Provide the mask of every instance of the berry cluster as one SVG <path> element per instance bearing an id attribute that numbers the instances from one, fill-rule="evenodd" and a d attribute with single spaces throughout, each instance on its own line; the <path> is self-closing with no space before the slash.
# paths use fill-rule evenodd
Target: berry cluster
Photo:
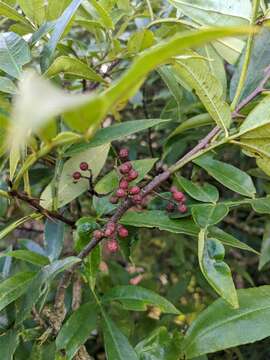
<path id="1" fill-rule="evenodd" d="M 130 186 L 130 182 L 138 178 L 138 173 L 133 167 L 131 163 L 128 159 L 129 152 L 127 148 L 122 148 L 119 152 L 119 158 L 126 161 L 119 166 L 119 171 L 121 175 L 118 188 L 113 196 L 111 196 L 110 201 L 113 204 L 117 204 L 120 199 L 126 199 L 129 195 L 135 204 L 141 204 L 143 198 L 141 192 L 140 186 Z"/>
<path id="2" fill-rule="evenodd" d="M 82 178 L 82 175 L 80 171 L 75 171 L 72 175 L 74 181 L 76 182 Z M 89 167 L 88 163 L 84 162 L 81 162 L 79 166 L 81 171 L 85 171 L 89 170 Z"/>
<path id="3" fill-rule="evenodd" d="M 117 235 L 121 238 L 123 239 L 128 237 L 129 233 L 127 229 L 123 226 L 114 222 L 110 221 L 112 222 L 108 222 L 106 226 L 104 231 L 100 230 L 98 230 L 94 231 L 94 238 L 98 240 L 102 239 L 103 238 L 107 238 L 108 240 L 106 244 L 106 248 L 108 252 L 113 253 L 117 252 L 119 247 L 116 238 Z"/>
<path id="4" fill-rule="evenodd" d="M 185 195 L 174 186 L 172 186 L 170 190 L 172 197 L 166 208 L 168 212 L 173 212 L 177 206 L 177 210 L 181 213 L 183 213 L 183 214 L 187 212 L 186 198 Z"/>

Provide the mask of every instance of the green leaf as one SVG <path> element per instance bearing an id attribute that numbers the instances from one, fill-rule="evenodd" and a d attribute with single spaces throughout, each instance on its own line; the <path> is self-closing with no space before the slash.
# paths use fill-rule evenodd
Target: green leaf
<path id="1" fill-rule="evenodd" d="M 139 360 L 139 359 L 135 351 L 130 344 L 127 339 L 113 322 L 103 310 L 102 314 L 103 318 L 103 330 L 105 347 L 106 355 L 107 360 Z"/>
<path id="2" fill-rule="evenodd" d="M 251 2 L 244 0 L 233 1 L 235 0 L 228 0 L 224 1 L 220 0 L 212 1 L 214 0 L 196 0 L 191 2 L 187 0 L 168 0 L 172 4 L 193 20 L 201 25 L 220 26 L 248 25 L 251 14 Z"/>
<path id="3" fill-rule="evenodd" d="M 66 7 L 70 4 L 71 1 L 69 0 L 63 0 L 59 2 L 60 1 L 51 0 L 46 1 L 48 2 L 46 12 L 47 17 L 46 15 L 47 20 L 54 20 L 60 17 L 64 11 Z"/>
<path id="4" fill-rule="evenodd" d="M 85 276 L 87 280 L 92 291 L 94 291 L 96 282 L 96 278 L 99 270 L 99 266 L 102 258 L 101 255 L 101 248 L 98 244 L 98 246 L 96 246 L 94 250 L 90 252 L 90 253 L 87 257 L 84 262 L 84 270 Z"/>
<path id="5" fill-rule="evenodd" d="M 229 209 L 225 204 L 219 203 L 221 204 L 204 204 L 194 205 L 192 208 L 192 215 L 194 220 L 197 224 L 199 226 L 202 228 L 206 228 L 210 226 L 214 225 L 218 223 L 228 214 L 229 210 Z"/>
<path id="6" fill-rule="evenodd" d="M 169 301 L 152 291 L 139 286 L 128 285 L 124 286 L 117 286 L 109 290 L 102 298 L 102 302 L 105 303 L 113 301 L 118 301 L 122 304 L 125 309 L 137 311 L 143 311 L 147 310 L 148 306 L 154 306 L 159 308 L 162 312 L 166 313 L 175 314 L 179 314 L 179 310 L 175 308 L 175 306 L 169 302 Z"/>
<path id="7" fill-rule="evenodd" d="M 221 83 L 214 77 L 209 68 L 205 59 L 194 57 L 197 53 L 190 52 L 186 54 L 191 55 L 184 58 L 178 57 L 174 67 L 177 74 L 193 89 L 194 89 L 210 115 L 220 127 L 222 127 L 225 133 L 228 134 L 227 130 L 230 126 L 231 120 L 231 114 L 229 106 L 223 99 L 223 89 Z"/>
<path id="8" fill-rule="evenodd" d="M 199 127 L 200 127 L 213 124 L 213 120 L 208 113 L 201 113 L 203 114 L 196 115 L 188 119 L 183 122 L 178 126 L 176 128 L 170 135 L 168 138 L 169 139 L 175 136 L 180 134 L 185 131 L 192 129 L 196 129 Z"/>
<path id="9" fill-rule="evenodd" d="M 100 75 L 84 62 L 80 61 L 79 59 L 68 56 L 60 56 L 54 60 L 54 61 L 45 73 L 44 76 L 51 78 L 62 72 L 66 74 L 74 75 L 78 78 L 81 78 L 96 82 L 107 83 Z"/>
<path id="10" fill-rule="evenodd" d="M 224 62 L 223 60 L 212 45 L 213 44 L 207 44 L 202 48 L 197 51 L 204 56 L 209 59 L 207 63 L 208 66 L 211 72 L 215 78 L 219 81 L 222 86 L 224 99 L 226 99 L 227 91 L 227 75 L 225 69 Z"/>
<path id="11" fill-rule="evenodd" d="M 239 129 L 240 141 L 239 145 L 243 147 L 244 150 L 247 155 L 257 158 L 257 164 L 268 176 L 270 173 L 269 165 L 270 153 L 269 139 L 270 129 L 270 119 L 269 115 L 270 103 L 270 96 L 267 96 L 251 111 Z"/>
<path id="12" fill-rule="evenodd" d="M 210 228 L 209 229 L 209 236 L 214 238 L 218 240 L 224 244 L 225 245 L 235 247 L 244 250 L 252 252 L 258 255 L 259 255 L 259 252 L 258 252 L 254 249 L 243 242 L 240 241 L 230 234 L 217 227 L 212 227 Z"/>
<path id="13" fill-rule="evenodd" d="M 16 320 L 16 324 L 19 324 L 27 318 L 32 308 L 37 302 L 41 296 L 45 293 L 49 282 L 56 276 L 68 268 L 81 261 L 80 259 L 72 256 L 64 259 L 56 261 L 42 268 L 31 280 L 30 284 L 28 284 L 27 291 L 22 300 L 21 306 L 18 312 Z"/>
<path id="14" fill-rule="evenodd" d="M 270 196 L 268 195 L 267 197 L 263 198 L 252 199 L 251 202 L 250 202 L 253 209 L 255 211 L 260 214 L 270 214 Z"/>
<path id="15" fill-rule="evenodd" d="M 201 186 L 181 176 L 176 176 L 177 182 L 178 182 L 185 192 L 193 198 L 199 201 L 206 202 L 212 202 L 214 203 L 218 201 L 219 197 L 219 193 L 216 187 L 210 184 L 205 183 Z"/>
<path id="16" fill-rule="evenodd" d="M 172 336 L 169 332 L 166 327 L 159 327 L 152 332 L 145 338 L 136 345 L 135 349 L 138 355 L 140 360 L 179 360 L 181 338 L 179 337 L 182 335 L 174 333 Z"/>
<path id="17" fill-rule="evenodd" d="M 102 7 L 102 4 L 96 0 L 88 0 L 91 5 L 95 10 L 97 14 L 97 17 L 100 21 L 103 24 L 104 28 L 110 29 L 114 29 L 114 25 L 109 13 L 103 5 Z M 92 10 L 91 13 L 92 15 Z"/>
<path id="18" fill-rule="evenodd" d="M 104 128 L 98 130 L 95 135 L 88 143 L 76 144 L 72 146 L 65 152 L 65 156 L 71 156 L 86 149 L 106 144 L 116 140 L 121 140 L 121 139 L 137 132 L 142 131 L 151 127 L 161 124 L 166 123 L 171 120 L 161 119 L 144 119 L 140 120 L 136 120 L 126 121 L 120 124 L 117 124 Z"/>
<path id="19" fill-rule="evenodd" d="M 241 135 L 241 139 L 245 140 L 262 137 L 267 136 L 264 126 L 269 125 L 270 121 L 269 113 L 270 105 L 270 96 L 266 96 L 248 115 L 245 120 L 242 124 L 239 129 L 239 135 Z"/>
<path id="20" fill-rule="evenodd" d="M 58 206 L 61 207 L 65 205 L 73 200 L 86 191 L 89 187 L 89 183 L 87 179 L 81 179 L 75 184 L 73 179 L 72 174 L 79 169 L 79 164 L 83 161 L 88 163 L 93 175 L 94 180 L 98 175 L 102 169 L 107 158 L 108 152 L 111 145 L 102 145 L 102 146 L 91 148 L 75 155 L 65 162 L 60 178 L 59 182 L 58 201 Z M 51 183 L 46 188 L 41 195 L 41 205 L 46 208 L 50 208 L 52 205 L 52 198 Z"/>
<path id="21" fill-rule="evenodd" d="M 257 341 L 270 336 L 270 325 L 268 320 L 270 315 L 270 286 L 262 286 L 256 288 L 237 290 L 239 301 L 239 309 L 233 309 L 220 298 L 212 304 L 198 316 L 187 332 L 183 344 L 183 349 L 187 359 L 192 359 L 197 356 L 222 350 Z"/>
<path id="22" fill-rule="evenodd" d="M 76 311 L 75 310 L 72 314 L 64 324 L 56 338 L 56 346 L 58 350 L 65 349 L 67 357 L 67 360 L 72 360 L 80 346 L 84 344 L 89 337 L 92 331 L 96 328 L 97 314 L 97 308 L 91 301 L 80 306 Z"/>
<path id="23" fill-rule="evenodd" d="M 192 161 L 197 165 L 198 165 L 207 171 L 209 175 L 210 175 L 226 187 L 237 193 L 250 197 L 254 197 L 256 190 L 253 183 L 251 178 L 248 174 L 237 168 L 229 164 L 221 162 L 222 161 L 215 160 L 210 156 L 204 155 Z"/>
<path id="24" fill-rule="evenodd" d="M 30 22 L 28 22 L 26 18 L 20 14 L 13 8 L 3 1 L 0 1 L 0 15 L 7 18 L 21 23 L 25 25 L 29 28 L 29 32 L 33 31 L 33 27 Z"/>
<path id="25" fill-rule="evenodd" d="M 4 309 L 5 307 L 18 298 L 24 294 L 27 290 L 29 284 L 32 280 L 36 273 L 32 272 L 20 272 L 5 280 L 0 283 L 0 311 Z"/>
<path id="26" fill-rule="evenodd" d="M 22 66 L 28 63 L 31 59 L 29 47 L 26 41 L 21 37 L 15 33 L 11 32 L 0 33 L 0 69 L 6 73 L 12 76 L 12 77 L 19 78 L 22 72 Z"/>
<path id="27" fill-rule="evenodd" d="M 230 269 L 228 265 L 223 261 L 225 253 L 225 250 L 222 244 L 218 240 L 214 239 L 207 239 L 207 230 L 203 229 L 199 232 L 198 245 L 198 255 L 200 268 L 203 274 L 208 282 L 220 296 L 226 300 L 233 308 L 238 308 L 238 302 L 237 295 L 234 284 L 232 278 Z"/>
<path id="28" fill-rule="evenodd" d="M 44 235 L 44 245 L 46 254 L 50 260 L 51 261 L 58 259 L 61 253 L 63 247 L 64 241 L 64 223 L 60 221 L 53 220 L 47 219 L 45 224 Z"/>
<path id="29" fill-rule="evenodd" d="M 207 29 L 199 31 L 183 33 L 177 34 L 168 41 L 159 44 L 141 53 L 120 79 L 114 83 L 111 87 L 100 94 L 93 96 L 93 94 L 67 94 L 51 85 L 46 81 L 30 73 L 24 76 L 24 80 L 20 87 L 19 95 L 15 101 L 15 105 L 13 113 L 14 122 L 10 132 L 10 141 L 11 147 L 18 147 L 26 142 L 30 129 L 34 132 L 43 126 L 54 116 L 67 112 L 64 117 L 65 121 L 71 129 L 84 132 L 88 131 L 86 136 L 90 137 L 97 129 L 106 114 L 114 109 L 119 102 L 132 96 L 134 88 L 139 86 L 142 82 L 147 74 L 156 67 L 169 61 L 172 57 L 180 54 L 182 50 L 190 46 L 198 46 L 213 39 L 234 34 L 246 34 L 252 30 L 242 27 L 240 28 L 227 28 Z M 35 107 L 31 106 L 35 102 Z M 52 41 L 53 37 L 49 40 Z"/>
<path id="30" fill-rule="evenodd" d="M 15 85 L 9 78 L 0 76 L 0 92 L 9 93 L 7 94 L 12 94 L 12 95 L 16 93 L 17 89 Z"/>
<path id="31" fill-rule="evenodd" d="M 24 261 L 31 263 L 38 266 L 43 266 L 48 264 L 49 262 L 48 258 L 47 257 L 31 251 L 27 250 L 14 250 L 16 251 L 11 251 L 3 253 L 0 253 L 0 257 L 10 256 L 11 257 Z"/>
<path id="32" fill-rule="evenodd" d="M 267 221 L 265 228 L 262 242 L 261 247 L 261 255 L 259 261 L 259 270 L 263 270 L 262 269 L 270 260 L 270 223 L 268 222 Z"/>
<path id="33" fill-rule="evenodd" d="M 269 65 L 270 47 L 270 32 L 267 27 L 263 27 L 259 34 L 257 34 L 254 38 L 252 46 L 252 51 L 248 66 L 247 74 L 239 101 L 247 97 L 259 84 L 265 76 L 265 68 Z M 238 65 L 234 73 L 230 83 L 230 97 L 232 101 L 240 78 L 240 76 L 245 56 L 246 51 L 243 51 L 239 60 Z"/>
<path id="34" fill-rule="evenodd" d="M 154 44 L 154 36 L 153 32 L 147 29 L 142 29 L 136 32 L 135 32 L 130 36 L 128 40 L 127 47 L 128 52 L 135 55 L 140 52 L 148 48 Z"/>
<path id="35" fill-rule="evenodd" d="M 110 192 L 116 189 L 117 186 L 119 181 L 119 176 L 116 170 L 113 170 L 106 175 L 96 184 L 95 189 L 98 193 L 105 193 Z M 134 184 L 140 182 L 151 169 L 155 163 L 155 162 L 159 159 L 156 158 L 152 159 L 146 159 L 131 161 L 133 168 L 137 171 L 139 175 L 137 179 L 131 182 L 131 184 Z"/>
<path id="36" fill-rule="evenodd" d="M 142 211 L 140 212 L 130 211 L 124 214 L 120 221 L 121 224 L 137 227 L 156 228 L 174 233 L 182 233 L 190 235 L 198 235 L 198 228 L 191 219 L 187 219 L 175 220 L 171 219 L 163 211 L 153 210 L 150 211 Z"/>
<path id="37" fill-rule="evenodd" d="M 181 105 L 183 97 L 183 91 L 176 79 L 174 71 L 171 67 L 167 66 L 161 66 L 157 71 L 166 85 L 170 91 L 176 102 L 177 103 L 178 115 L 180 118 L 181 110 Z"/>
<path id="38" fill-rule="evenodd" d="M 1 356 L 3 360 L 13 360 L 14 358 L 13 356 L 17 347 L 19 343 L 19 338 L 18 333 L 14 330 L 12 329 L 1 335 L 0 338 L 0 342 Z"/>
<path id="39" fill-rule="evenodd" d="M 62 15 L 56 21 L 54 29 L 51 35 L 50 39 L 46 45 L 45 45 L 41 55 L 41 66 L 43 71 L 45 71 L 50 65 L 53 59 L 54 53 L 57 45 L 67 26 L 71 20 L 76 11 L 80 5 L 82 1 L 83 0 L 73 0 L 69 5 L 64 11 Z"/>
<path id="40" fill-rule="evenodd" d="M 25 223 L 25 222 L 30 220 L 33 219 L 37 219 L 43 216 L 39 215 L 41 214 L 34 213 L 34 214 L 26 216 L 17 220 L 16 220 L 10 224 L 6 226 L 3 230 L 0 231 L 0 240 L 2 239 L 18 227 Z"/>
<path id="41" fill-rule="evenodd" d="M 18 0 L 18 3 L 22 9 L 24 13 L 33 23 L 38 25 L 42 24 L 45 18 L 45 5 L 43 0 Z"/>

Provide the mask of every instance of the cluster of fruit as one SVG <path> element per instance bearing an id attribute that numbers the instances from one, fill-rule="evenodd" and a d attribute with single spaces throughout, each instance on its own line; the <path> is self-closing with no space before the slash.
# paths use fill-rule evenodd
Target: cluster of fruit
<path id="1" fill-rule="evenodd" d="M 118 169 L 121 175 L 118 187 L 113 196 L 111 196 L 110 201 L 113 204 L 117 204 L 120 199 L 125 199 L 130 196 L 132 200 L 135 204 L 141 204 L 143 199 L 140 187 L 135 185 L 130 186 L 130 182 L 131 182 L 138 178 L 138 172 L 133 168 L 132 163 L 128 160 L 129 152 L 127 148 L 122 148 L 119 152 L 119 159 L 126 161 L 120 165 Z"/>
<path id="2" fill-rule="evenodd" d="M 76 182 L 82 178 L 82 175 L 80 171 L 75 171 L 72 175 L 74 181 Z M 81 171 L 85 171 L 89 170 L 89 167 L 88 163 L 84 162 L 81 162 L 79 166 Z"/>
<path id="3" fill-rule="evenodd" d="M 166 208 L 168 212 L 173 212 L 177 207 L 177 210 L 181 213 L 186 213 L 187 211 L 186 199 L 185 195 L 174 186 L 172 186 L 170 190 L 172 196 L 172 200 L 169 200 L 169 202 Z"/>
<path id="4" fill-rule="evenodd" d="M 112 253 L 117 252 L 119 247 L 116 238 L 117 235 L 121 238 L 123 239 L 128 237 L 129 233 L 127 229 L 123 226 L 114 222 L 111 221 L 107 223 L 107 224 L 104 231 L 100 230 L 95 230 L 93 235 L 95 239 L 99 240 L 103 238 L 107 238 L 108 240 L 106 244 L 106 249 L 110 252 Z"/>

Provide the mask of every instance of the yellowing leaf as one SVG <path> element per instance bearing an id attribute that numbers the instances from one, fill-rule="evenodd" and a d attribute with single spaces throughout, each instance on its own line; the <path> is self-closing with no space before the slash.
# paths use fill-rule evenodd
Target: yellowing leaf
<path id="1" fill-rule="evenodd" d="M 223 88 L 218 79 L 214 77 L 209 68 L 206 61 L 203 59 L 190 57 L 185 59 L 178 58 L 174 67 L 178 75 L 193 89 L 194 89 L 210 115 L 220 127 L 222 127 L 225 133 L 228 134 L 228 128 L 230 127 L 231 119 L 231 114 L 229 106 L 223 99 Z"/>

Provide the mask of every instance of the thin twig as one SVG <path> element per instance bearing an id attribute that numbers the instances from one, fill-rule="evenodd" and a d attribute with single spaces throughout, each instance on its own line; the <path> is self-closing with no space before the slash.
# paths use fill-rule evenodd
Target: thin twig
<path id="1" fill-rule="evenodd" d="M 240 110 L 244 107 L 257 96 L 263 91 L 265 90 L 265 85 L 269 79 L 270 77 L 270 66 L 267 66 L 264 71 L 265 75 L 264 77 L 258 86 L 245 98 L 241 101 L 235 109 L 236 110 L 232 113 L 232 117 L 234 118 L 238 116 Z"/>
<path id="2" fill-rule="evenodd" d="M 59 220 L 65 223 L 73 228 L 75 228 L 75 221 L 69 219 L 65 217 L 61 214 L 55 211 L 51 211 L 42 207 L 37 200 L 33 198 L 28 196 L 27 194 L 20 192 L 16 190 L 10 190 L 8 193 L 10 196 L 23 201 L 27 203 L 41 214 L 49 218 L 51 218 Z"/>

